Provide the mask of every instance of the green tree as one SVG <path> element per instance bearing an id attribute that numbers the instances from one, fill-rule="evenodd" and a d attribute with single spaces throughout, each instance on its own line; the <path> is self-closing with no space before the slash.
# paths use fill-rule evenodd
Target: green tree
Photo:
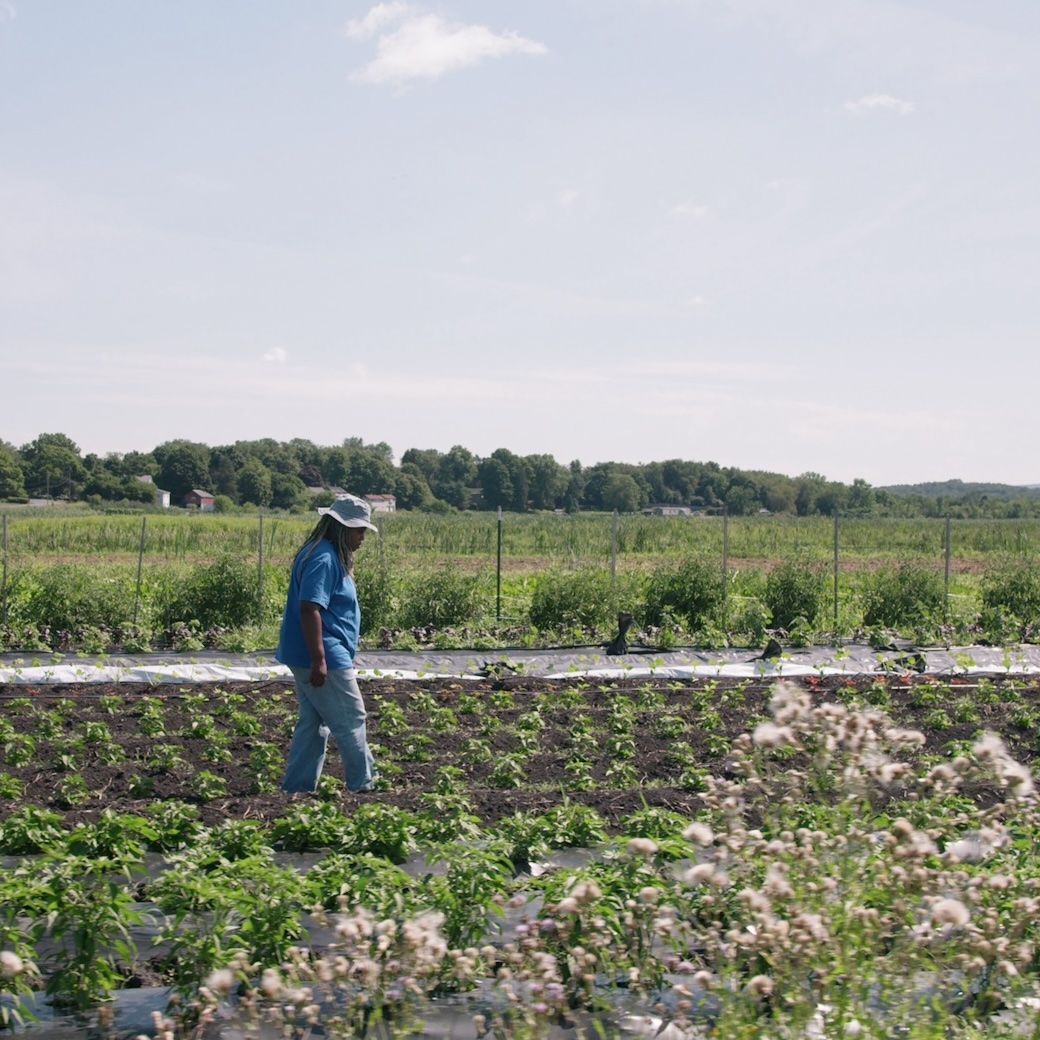
<path id="1" fill-rule="evenodd" d="M 619 512 L 636 512 L 645 502 L 644 494 L 635 478 L 627 473 L 615 472 L 608 476 L 602 495 L 602 501 L 604 509 L 611 510 L 615 509 Z"/>
<path id="2" fill-rule="evenodd" d="M 861 478 L 855 478 L 849 491 L 847 505 L 850 512 L 862 516 L 871 514 L 874 510 L 876 502 L 875 493 L 870 484 Z"/>
<path id="3" fill-rule="evenodd" d="M 478 479 L 482 488 L 485 505 L 490 509 L 509 509 L 514 499 L 515 492 L 508 466 L 499 458 L 491 457 L 481 461 L 478 468 Z"/>
<path id="4" fill-rule="evenodd" d="M 176 502 L 182 502 L 185 495 L 192 489 L 208 490 L 210 449 L 204 444 L 182 440 L 176 440 L 161 444 L 155 448 L 153 453 L 159 464 L 158 483 L 164 489 L 170 491 L 172 499 Z"/>
<path id="5" fill-rule="evenodd" d="M 504 448 L 500 448 L 492 452 L 492 458 L 497 460 L 505 466 L 509 475 L 509 481 L 512 487 L 512 494 L 508 502 L 502 506 L 516 512 L 526 512 L 528 507 L 530 476 L 530 471 L 525 459 Z"/>
<path id="6" fill-rule="evenodd" d="M 448 502 L 457 508 L 465 508 L 468 503 L 468 489 L 475 485 L 477 478 L 477 461 L 469 450 L 460 445 L 455 445 L 440 459 L 436 479 L 431 485 L 431 489 L 436 497 Z"/>
<path id="7" fill-rule="evenodd" d="M 525 456 L 524 461 L 530 476 L 529 493 L 532 507 L 541 510 L 553 509 L 562 504 L 567 489 L 569 476 L 567 469 L 558 463 L 551 454 Z"/>
<path id="8" fill-rule="evenodd" d="M 403 461 L 397 474 L 394 493 L 396 497 L 397 509 L 421 509 L 432 504 L 434 497 L 424 474 L 417 464 Z"/>
<path id="9" fill-rule="evenodd" d="M 586 479 L 580 460 L 571 460 L 568 469 L 568 477 L 564 497 L 564 507 L 569 514 L 580 510 L 585 493 Z"/>
<path id="10" fill-rule="evenodd" d="M 303 481 L 297 476 L 274 471 L 271 475 L 271 505 L 276 508 L 289 510 L 306 506 L 309 500 L 309 496 Z"/>
<path id="11" fill-rule="evenodd" d="M 219 448 L 211 452 L 209 467 L 209 489 L 216 495 L 221 495 L 237 501 L 239 493 L 238 484 L 238 470 L 245 460 L 239 460 L 237 465 L 234 450 Z"/>
<path id="12" fill-rule="evenodd" d="M 248 458 L 238 474 L 238 486 L 242 502 L 248 502 L 260 507 L 267 507 L 272 503 L 272 472 L 256 456 Z"/>
<path id="13" fill-rule="evenodd" d="M 397 474 L 393 466 L 379 453 L 372 453 L 361 451 L 354 454 L 351 460 L 348 489 L 354 495 L 381 494 L 393 493 L 397 480 Z"/>
<path id="14" fill-rule="evenodd" d="M 25 502 L 28 498 L 21 462 L 13 447 L 0 441 L 0 501 Z"/>
<path id="15" fill-rule="evenodd" d="M 432 490 L 440 471 L 441 453 L 435 449 L 428 449 L 408 448 L 401 457 L 401 470 L 407 465 L 416 467 Z"/>
<path id="16" fill-rule="evenodd" d="M 68 437 L 61 433 L 45 434 L 19 449 L 23 461 L 25 480 L 31 494 L 65 495 L 71 498 L 75 497 L 77 485 L 82 484 L 86 474 L 78 446 Z"/>

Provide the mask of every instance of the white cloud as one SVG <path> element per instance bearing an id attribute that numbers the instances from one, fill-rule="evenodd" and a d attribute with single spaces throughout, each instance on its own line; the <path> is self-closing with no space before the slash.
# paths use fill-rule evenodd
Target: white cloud
<path id="1" fill-rule="evenodd" d="M 579 191 L 572 189 L 568 189 L 560 192 L 557 196 L 557 203 L 560 208 L 567 209 L 571 208 L 577 200 L 579 196 Z"/>
<path id="2" fill-rule="evenodd" d="M 0 0 L 0 23 L 7 21 L 13 21 L 17 16 L 16 8 L 13 3 L 8 2 L 8 0 Z"/>
<path id="3" fill-rule="evenodd" d="M 547 47 L 510 30 L 498 34 L 484 26 L 450 22 L 436 14 L 423 13 L 410 5 L 396 1 L 373 7 L 364 18 L 347 23 L 346 34 L 352 39 L 366 39 L 378 34 L 376 58 L 353 73 L 351 79 L 369 83 L 403 85 L 415 79 L 436 79 L 447 73 L 479 64 L 485 60 L 515 54 L 541 55 L 547 53 Z M 393 31 L 381 32 L 385 27 L 397 24 Z"/>
<path id="4" fill-rule="evenodd" d="M 846 102 L 842 107 L 847 111 L 853 114 L 858 115 L 874 110 L 893 110 L 903 116 L 911 114 L 917 109 L 913 102 L 900 99 L 888 94 L 874 93 L 863 97 L 856 101 Z"/>
<path id="5" fill-rule="evenodd" d="M 411 11 L 410 5 L 400 0 L 392 0 L 392 2 L 381 3 L 373 7 L 362 19 L 354 19 L 348 22 L 344 31 L 349 38 L 362 40 L 370 38 L 386 25 L 398 20 Z"/>
<path id="6" fill-rule="evenodd" d="M 264 353 L 263 358 L 264 362 L 276 363 L 280 364 L 285 362 L 287 358 L 287 351 L 281 347 L 275 347 Z"/>

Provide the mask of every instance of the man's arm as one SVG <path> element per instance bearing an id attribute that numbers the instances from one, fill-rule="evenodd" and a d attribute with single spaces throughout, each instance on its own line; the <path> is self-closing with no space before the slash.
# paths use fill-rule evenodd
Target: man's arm
<path id="1" fill-rule="evenodd" d="M 303 638 L 311 659 L 311 667 L 309 681 L 312 686 L 317 687 L 324 685 L 327 675 L 327 669 L 322 634 L 322 622 L 319 604 L 310 601 L 302 600 L 299 606 Z"/>

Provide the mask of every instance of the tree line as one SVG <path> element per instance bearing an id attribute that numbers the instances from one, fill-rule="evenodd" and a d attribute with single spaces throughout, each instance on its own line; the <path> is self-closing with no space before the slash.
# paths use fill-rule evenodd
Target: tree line
<path id="1" fill-rule="evenodd" d="M 587 466 L 576 460 L 564 465 L 548 454 L 518 455 L 503 447 L 482 458 L 459 444 L 446 451 L 409 447 L 395 464 L 393 449 L 384 442 L 367 444 L 359 437 L 346 438 L 339 446 L 321 446 L 300 438 L 285 442 L 267 438 L 217 446 L 186 440 L 168 440 L 149 451 L 83 455 L 73 440 L 63 433 L 44 433 L 19 448 L 0 440 L 0 501 L 23 502 L 39 496 L 103 504 L 155 505 L 158 488 L 170 492 L 172 505 L 182 505 L 185 494 L 195 488 L 215 495 L 217 509 L 248 507 L 302 511 L 332 500 L 340 488 L 359 494 L 394 494 L 398 509 L 434 511 L 477 509 L 635 512 L 653 504 L 683 506 L 695 511 L 749 515 L 764 511 L 789 515 L 936 516 L 1014 518 L 1040 516 L 1040 493 L 1032 489 L 995 485 L 973 486 L 950 481 L 936 494 L 916 493 L 912 487 L 876 488 L 860 478 L 848 485 L 811 472 L 795 476 L 679 459 L 641 464 L 602 462 Z"/>

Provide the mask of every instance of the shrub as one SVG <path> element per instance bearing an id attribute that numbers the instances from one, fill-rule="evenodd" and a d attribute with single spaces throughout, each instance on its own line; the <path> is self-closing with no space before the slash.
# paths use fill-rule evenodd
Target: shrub
<path id="1" fill-rule="evenodd" d="M 717 623 L 723 607 L 723 583 L 720 569 L 716 562 L 698 558 L 691 558 L 676 566 L 658 568 L 651 574 L 646 591 L 643 620 L 646 625 L 661 626 L 671 618 L 683 619 L 691 631 Z"/>
<path id="2" fill-rule="evenodd" d="M 799 618 L 804 618 L 808 625 L 814 625 L 819 614 L 824 594 L 825 575 L 819 564 L 808 561 L 789 561 L 776 566 L 767 576 L 764 597 L 765 603 L 771 613 L 773 626 L 790 629 Z"/>
<path id="3" fill-rule="evenodd" d="M 1019 557 L 1005 559 L 1002 563 L 985 574 L 982 586 L 982 603 L 985 611 L 998 614 L 1008 612 L 1021 622 L 1026 624 L 1040 620 L 1040 567 L 1034 559 Z"/>
<path id="4" fill-rule="evenodd" d="M 160 620 L 166 628 L 178 622 L 196 621 L 203 630 L 218 626 L 235 627 L 255 622 L 257 613 L 257 573 L 255 565 L 225 554 L 212 563 L 194 567 L 187 577 L 178 583 L 176 579 L 160 591 L 158 596 Z"/>
<path id="5" fill-rule="evenodd" d="M 461 624 L 468 621 L 477 619 L 486 611 L 487 597 L 483 582 L 480 577 L 465 576 L 453 568 L 446 567 L 414 579 L 404 592 L 400 618 L 402 624 L 408 628 L 430 626 L 439 628 Z"/>
<path id="6" fill-rule="evenodd" d="M 25 599 L 15 606 L 18 622 L 47 626 L 52 630 L 74 631 L 79 628 L 99 629 L 103 626 L 128 623 L 133 615 L 135 584 L 131 574 L 121 575 L 86 567 L 56 565 L 23 576 L 22 586 L 26 591 Z"/>
<path id="7" fill-rule="evenodd" d="M 361 612 L 361 634 L 369 634 L 385 627 L 393 627 L 396 593 L 391 564 L 380 554 L 373 554 L 355 562 L 354 576 Z"/>
<path id="8" fill-rule="evenodd" d="M 863 608 L 863 622 L 867 626 L 903 627 L 932 624 L 941 621 L 945 595 L 943 580 L 938 572 L 904 561 L 896 568 L 883 568 L 865 577 L 862 590 Z"/>
<path id="9" fill-rule="evenodd" d="M 575 627 L 607 627 L 613 620 L 613 603 L 617 599 L 608 571 L 585 569 L 574 572 L 546 572 L 536 579 L 529 612 L 530 623 L 536 628 L 543 631 Z"/>

